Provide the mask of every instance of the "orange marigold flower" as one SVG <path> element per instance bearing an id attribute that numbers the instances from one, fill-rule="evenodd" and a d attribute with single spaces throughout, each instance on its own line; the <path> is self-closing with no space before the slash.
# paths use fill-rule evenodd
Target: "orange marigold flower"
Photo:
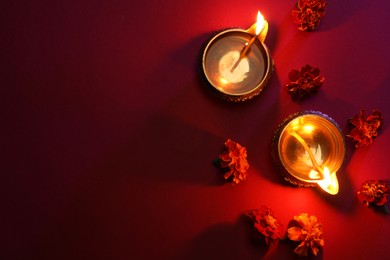
<path id="1" fill-rule="evenodd" d="M 317 217 L 313 215 L 311 217 L 306 213 L 302 213 L 299 215 L 294 217 L 294 219 L 289 223 L 288 234 L 288 238 L 293 241 L 299 241 L 301 242 L 295 250 L 293 251 L 300 256 L 308 256 L 308 249 L 311 249 L 311 252 L 315 255 L 317 255 L 319 251 L 319 248 L 324 246 L 324 241 L 322 231 L 322 224 L 317 221 Z"/>
<path id="2" fill-rule="evenodd" d="M 300 71 L 296 69 L 293 69 L 289 72 L 288 77 L 290 81 L 286 84 L 288 91 L 292 96 L 292 97 L 297 99 L 301 99 L 314 94 L 318 92 L 322 85 L 325 80 L 325 77 L 321 76 L 319 68 L 308 65 L 303 66 Z"/>
<path id="3" fill-rule="evenodd" d="M 323 0 L 298 0 L 295 7 L 292 11 L 292 15 L 294 19 L 294 22 L 298 25 L 298 29 L 302 31 L 312 31 L 318 28 L 321 20 L 325 15 L 325 11 L 327 3 Z"/>
<path id="4" fill-rule="evenodd" d="M 264 236 L 267 245 L 281 239 L 283 235 L 283 226 L 280 222 L 274 215 L 272 210 L 266 206 L 261 206 L 261 209 L 252 210 L 246 213 L 254 223 L 254 227 L 258 232 Z"/>
<path id="5" fill-rule="evenodd" d="M 361 188 L 357 191 L 357 195 L 358 199 L 361 203 L 367 207 L 371 204 L 378 206 L 382 206 L 386 204 L 387 200 L 386 196 L 390 195 L 390 185 L 389 185 L 385 182 L 381 180 L 368 180 L 363 183 L 362 182 Z"/>
<path id="6" fill-rule="evenodd" d="M 247 153 L 246 148 L 235 142 L 229 139 L 225 143 L 226 151 L 219 156 L 220 160 L 220 164 L 222 168 L 227 168 L 228 170 L 224 176 L 226 180 L 233 175 L 233 182 L 237 184 L 241 181 L 245 180 L 249 166 L 247 159 Z"/>
<path id="7" fill-rule="evenodd" d="M 354 141 L 356 141 L 355 147 L 357 148 L 361 146 L 366 146 L 372 143 L 373 141 L 378 135 L 383 125 L 384 118 L 379 110 L 373 110 L 372 115 L 366 116 L 364 110 L 360 110 L 359 114 L 348 120 L 348 121 L 353 127 L 350 133 L 347 137 L 353 138 Z"/>

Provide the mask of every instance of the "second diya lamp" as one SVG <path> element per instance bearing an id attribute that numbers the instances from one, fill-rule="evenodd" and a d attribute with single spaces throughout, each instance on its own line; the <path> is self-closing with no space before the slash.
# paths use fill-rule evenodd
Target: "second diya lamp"
<path id="1" fill-rule="evenodd" d="M 268 30 L 268 24 L 259 11 L 256 23 L 246 30 L 237 28 L 224 30 L 216 34 L 207 44 L 202 53 L 202 73 L 207 82 L 215 93 L 222 98 L 226 100 L 235 102 L 248 100 L 260 93 L 269 80 L 273 70 L 273 61 L 269 51 L 264 43 Z"/>
<path id="2" fill-rule="evenodd" d="M 344 139 L 340 129 L 334 120 L 328 116 L 318 111 L 307 111 L 290 115 L 279 127 L 275 134 L 273 142 L 273 155 L 275 160 L 280 167 L 285 179 L 291 183 L 299 186 L 310 187 L 318 186 L 326 192 L 332 195 L 336 195 L 339 191 L 339 183 L 336 175 L 343 163 L 346 151 Z"/>

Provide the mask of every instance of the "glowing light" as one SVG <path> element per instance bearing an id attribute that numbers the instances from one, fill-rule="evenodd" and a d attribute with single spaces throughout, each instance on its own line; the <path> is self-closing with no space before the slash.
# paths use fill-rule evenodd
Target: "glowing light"
<path id="1" fill-rule="evenodd" d="M 224 78 L 221 77 L 220 80 L 221 84 L 223 84 L 224 85 L 229 83 L 229 81 Z"/>
<path id="2" fill-rule="evenodd" d="M 336 174 L 336 172 L 330 173 L 328 168 L 326 167 L 324 167 L 324 179 L 322 180 L 317 181 L 318 184 L 323 190 L 332 195 L 336 195 L 337 194 L 339 190 L 339 186 Z"/>
<path id="3" fill-rule="evenodd" d="M 263 16 L 259 10 L 257 15 L 256 30 L 256 35 L 259 35 L 263 28 L 265 24 L 265 20 Z"/>
<path id="4" fill-rule="evenodd" d="M 313 125 L 307 124 L 303 126 L 303 130 L 307 133 L 310 134 L 314 129 Z"/>
<path id="5" fill-rule="evenodd" d="M 320 174 L 318 174 L 320 173 L 314 170 L 311 170 L 309 173 L 309 178 L 312 179 L 317 179 L 321 178 Z"/>

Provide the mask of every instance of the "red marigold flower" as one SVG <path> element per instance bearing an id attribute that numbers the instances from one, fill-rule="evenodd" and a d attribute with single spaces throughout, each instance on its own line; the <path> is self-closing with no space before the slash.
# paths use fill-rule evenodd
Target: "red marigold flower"
<path id="1" fill-rule="evenodd" d="M 354 141 L 356 141 L 355 147 L 357 148 L 361 146 L 366 146 L 372 143 L 373 141 L 378 135 L 383 125 L 384 118 L 379 110 L 373 110 L 372 114 L 366 117 L 364 110 L 360 110 L 359 114 L 348 120 L 349 123 L 354 126 L 350 133 L 347 137 L 353 138 Z"/>
<path id="2" fill-rule="evenodd" d="M 289 223 L 289 227 L 287 231 L 289 239 L 293 241 L 299 241 L 301 242 L 295 250 L 293 251 L 300 256 L 308 256 L 308 249 L 311 249 L 311 251 L 314 255 L 318 255 L 319 248 L 324 246 L 324 241 L 322 231 L 322 224 L 317 221 L 317 217 L 313 215 L 311 217 L 306 213 L 301 213 L 300 215 L 294 216 L 294 219 Z"/>
<path id="3" fill-rule="evenodd" d="M 254 222 L 254 226 L 257 231 L 264 236 L 267 245 L 281 239 L 283 235 L 283 226 L 280 222 L 274 215 L 272 210 L 266 206 L 261 206 L 261 208 L 247 212 L 246 215 L 250 217 L 250 219 Z"/>
<path id="4" fill-rule="evenodd" d="M 225 143 L 226 151 L 219 156 L 220 160 L 220 164 L 222 168 L 227 168 L 229 169 L 224 176 L 226 180 L 233 175 L 233 182 L 237 184 L 241 181 L 245 180 L 249 166 L 247 159 L 247 153 L 246 148 L 235 142 L 229 139 Z"/>
<path id="5" fill-rule="evenodd" d="M 386 204 L 387 200 L 386 196 L 390 195 L 390 185 L 389 185 L 385 182 L 381 180 L 369 180 L 362 183 L 361 188 L 357 191 L 357 195 L 358 199 L 363 205 L 367 207 L 371 204 L 373 204 L 377 206 L 382 206 Z"/>
<path id="6" fill-rule="evenodd" d="M 293 69 L 289 72 L 288 77 L 290 81 L 286 85 L 289 92 L 293 97 L 300 99 L 316 93 L 317 93 L 320 88 L 325 80 L 325 77 L 321 76 L 319 68 L 312 66 L 308 64 L 301 68 L 301 71 Z"/>
<path id="7" fill-rule="evenodd" d="M 321 20 L 325 15 L 325 11 L 327 3 L 323 0 L 298 0 L 295 7 L 292 11 L 292 15 L 296 24 L 298 24 L 298 29 L 304 31 L 312 31 L 316 29 L 319 25 Z"/>

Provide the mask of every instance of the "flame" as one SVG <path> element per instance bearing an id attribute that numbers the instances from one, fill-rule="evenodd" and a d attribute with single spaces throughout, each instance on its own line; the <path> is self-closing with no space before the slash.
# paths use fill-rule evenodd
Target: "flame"
<path id="1" fill-rule="evenodd" d="M 259 10 L 257 15 L 256 30 L 256 35 L 259 35 L 261 32 L 265 24 L 265 20 L 263 16 Z"/>
<path id="2" fill-rule="evenodd" d="M 329 169 L 326 167 L 324 167 L 324 179 L 322 180 L 317 181 L 318 184 L 323 190 L 332 195 L 336 195 L 338 193 L 339 189 L 338 178 L 337 180 L 336 172 L 330 173 Z"/>
<path id="3" fill-rule="evenodd" d="M 321 177 L 321 175 L 319 174 L 320 173 L 314 170 L 311 170 L 309 173 L 309 178 L 312 179 L 320 179 Z"/>

